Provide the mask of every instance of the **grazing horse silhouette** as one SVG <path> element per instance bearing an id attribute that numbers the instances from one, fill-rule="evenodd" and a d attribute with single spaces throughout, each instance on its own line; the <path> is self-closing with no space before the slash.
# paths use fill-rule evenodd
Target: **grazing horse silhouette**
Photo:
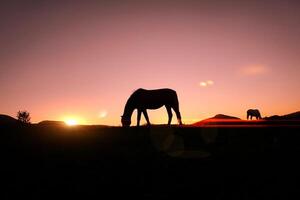
<path id="1" fill-rule="evenodd" d="M 262 118 L 260 113 L 258 109 L 251 109 L 247 110 L 247 120 L 248 120 L 250 116 L 251 121 L 253 116 L 256 117 L 256 119 L 261 119 Z"/>
<path id="2" fill-rule="evenodd" d="M 140 88 L 133 93 L 129 98 L 125 106 L 123 115 L 121 121 L 123 126 L 130 126 L 131 122 L 131 117 L 134 110 L 137 109 L 137 126 L 140 126 L 141 113 L 143 113 L 148 125 L 150 125 L 150 123 L 147 112 L 147 109 L 157 109 L 163 106 L 165 106 L 167 110 L 168 116 L 168 125 L 170 125 L 172 118 L 172 108 L 175 112 L 180 125 L 182 124 L 181 117 L 179 110 L 179 104 L 177 94 L 174 90 L 166 88 L 165 89 L 147 90 Z"/>

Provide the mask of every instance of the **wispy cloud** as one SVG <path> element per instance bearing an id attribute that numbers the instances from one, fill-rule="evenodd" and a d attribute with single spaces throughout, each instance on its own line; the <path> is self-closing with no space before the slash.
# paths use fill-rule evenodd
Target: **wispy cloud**
<path id="1" fill-rule="evenodd" d="M 255 76 L 267 74 L 269 72 L 269 68 L 267 66 L 259 64 L 253 64 L 255 65 L 250 65 L 240 68 L 239 73 L 239 74 L 247 76 Z"/>
<path id="2" fill-rule="evenodd" d="M 214 81 L 210 80 L 206 80 L 208 81 L 203 81 L 199 83 L 199 86 L 202 87 L 212 86 L 214 83 Z"/>

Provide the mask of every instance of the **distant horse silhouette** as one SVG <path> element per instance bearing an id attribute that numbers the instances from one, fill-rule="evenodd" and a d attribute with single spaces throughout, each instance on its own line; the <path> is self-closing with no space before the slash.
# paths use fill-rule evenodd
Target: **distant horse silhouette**
<path id="1" fill-rule="evenodd" d="M 150 125 L 150 123 L 147 112 L 147 109 L 157 109 L 163 106 L 165 106 L 167 110 L 168 116 L 168 125 L 170 125 L 172 118 L 172 108 L 175 112 L 180 125 L 182 124 L 181 117 L 179 110 L 179 104 L 177 94 L 174 90 L 166 88 L 162 89 L 151 90 L 147 90 L 140 88 L 133 93 L 129 98 L 125 106 L 123 115 L 121 118 L 122 126 L 130 126 L 131 122 L 131 117 L 134 110 L 137 109 L 137 126 L 140 126 L 141 113 L 143 113 L 148 125 Z"/>
<path id="2" fill-rule="evenodd" d="M 260 113 L 258 109 L 251 109 L 247 110 L 247 120 L 248 120 L 250 116 L 251 121 L 253 116 L 256 117 L 256 119 L 261 119 L 262 118 Z"/>

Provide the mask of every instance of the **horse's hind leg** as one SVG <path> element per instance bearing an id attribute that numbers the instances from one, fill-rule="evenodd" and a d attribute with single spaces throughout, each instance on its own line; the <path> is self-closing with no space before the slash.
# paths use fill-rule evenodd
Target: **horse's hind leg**
<path id="1" fill-rule="evenodd" d="M 174 106 L 173 109 L 175 111 L 177 119 L 179 124 L 182 125 L 181 114 L 180 113 L 178 104 Z"/>
<path id="2" fill-rule="evenodd" d="M 172 115 L 173 117 L 172 111 L 170 106 L 165 106 L 168 114 L 168 125 L 170 125 L 172 120 Z"/>
<path id="3" fill-rule="evenodd" d="M 181 115 L 178 109 L 177 113 L 175 110 L 175 114 L 176 113 L 179 125 L 182 125 Z"/>

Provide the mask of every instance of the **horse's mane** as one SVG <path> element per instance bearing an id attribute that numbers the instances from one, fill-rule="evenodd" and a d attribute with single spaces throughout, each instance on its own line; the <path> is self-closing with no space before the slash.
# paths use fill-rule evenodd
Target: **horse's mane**
<path id="1" fill-rule="evenodd" d="M 139 89 L 134 90 L 130 96 L 129 97 L 125 106 L 125 107 L 128 106 L 128 105 L 134 98 L 139 90 L 143 89 L 141 88 L 137 88 Z"/>
<path id="2" fill-rule="evenodd" d="M 139 88 L 135 90 L 134 89 L 128 100 L 135 96 L 136 95 L 138 91 L 144 90 L 146 89 L 140 88 Z"/>
<path id="3" fill-rule="evenodd" d="M 146 90 L 142 88 L 138 88 L 138 89 L 133 90 L 131 95 L 138 91 L 139 90 Z"/>

